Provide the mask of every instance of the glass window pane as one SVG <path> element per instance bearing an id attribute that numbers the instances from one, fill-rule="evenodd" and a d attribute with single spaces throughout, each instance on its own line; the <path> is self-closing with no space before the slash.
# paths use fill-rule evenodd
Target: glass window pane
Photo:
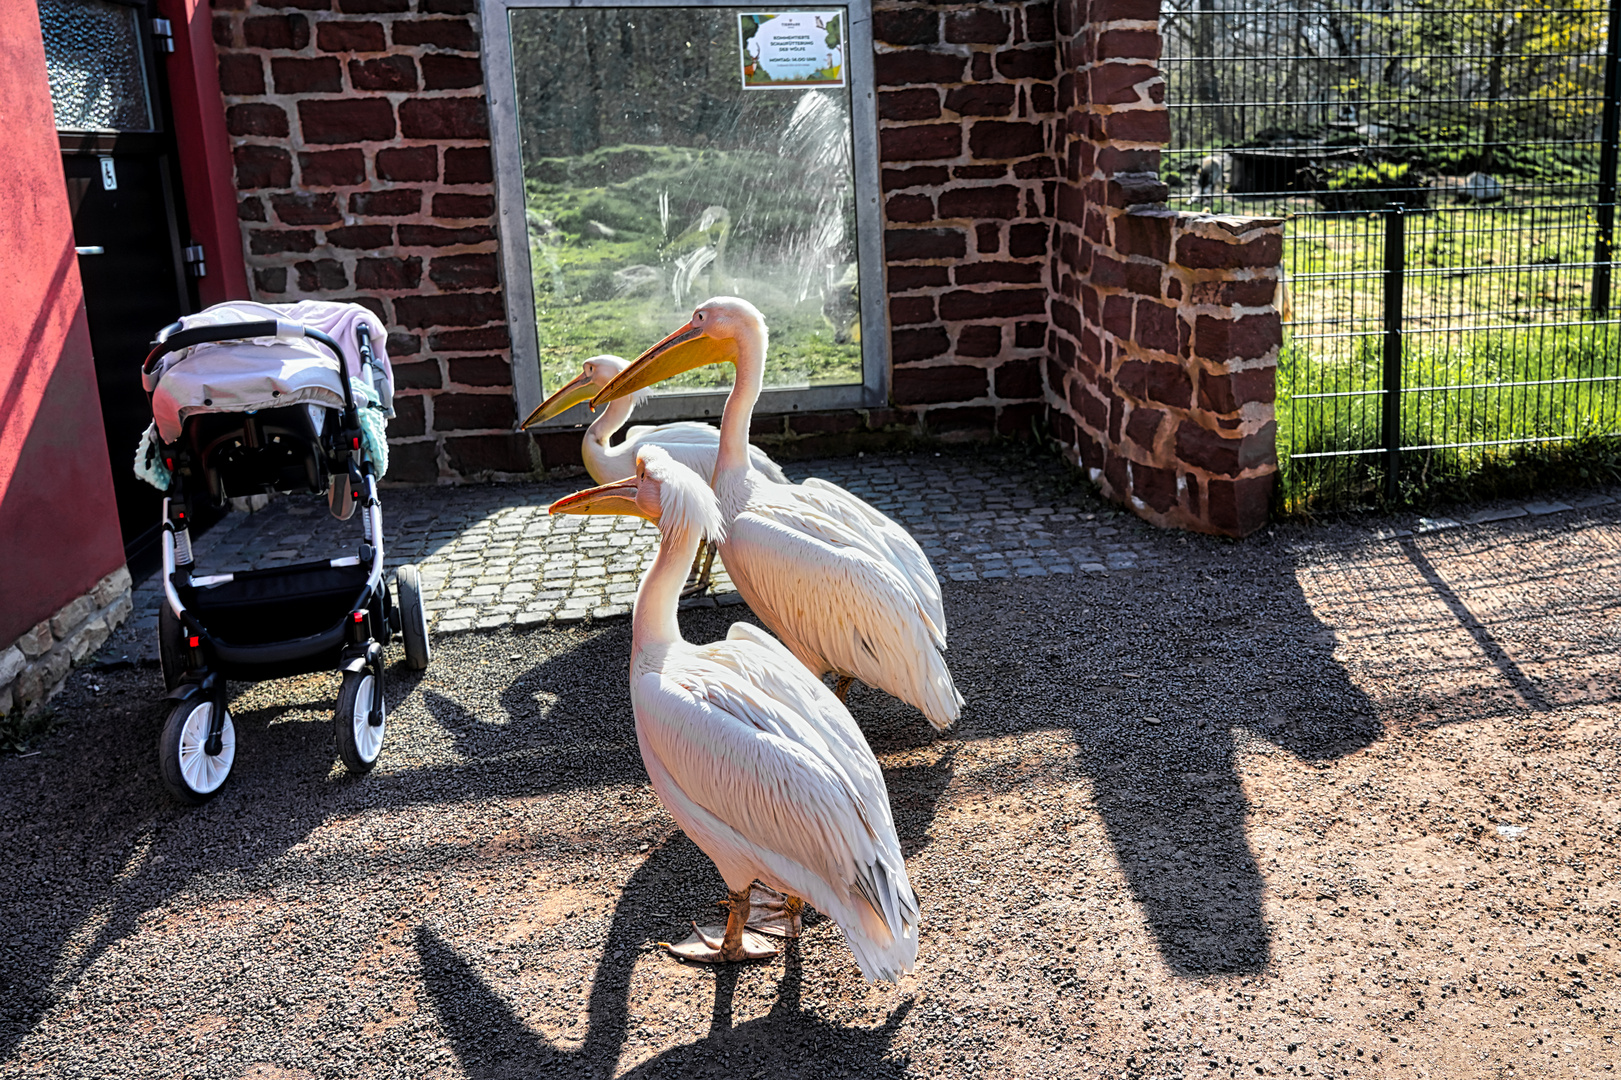
<path id="1" fill-rule="evenodd" d="M 846 9 L 822 8 L 763 13 L 757 8 L 517 8 L 510 16 L 530 255 L 543 386 L 548 393 L 578 373 L 580 361 L 601 351 L 633 356 L 687 319 L 694 305 L 715 294 L 739 295 L 764 311 L 771 333 L 767 388 L 859 384 L 862 378 L 849 88 L 843 74 Z M 698 368 L 659 388 L 671 392 L 730 385 L 729 368 Z"/>
<path id="2" fill-rule="evenodd" d="M 155 130 L 148 89 L 136 8 L 97 0 L 38 0 L 56 125 L 59 130 L 144 132 Z"/>

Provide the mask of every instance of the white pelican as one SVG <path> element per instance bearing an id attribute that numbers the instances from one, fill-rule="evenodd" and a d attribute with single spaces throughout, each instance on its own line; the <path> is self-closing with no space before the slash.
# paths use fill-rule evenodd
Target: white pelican
<path id="1" fill-rule="evenodd" d="M 814 674 L 835 673 L 840 700 L 854 678 L 916 706 L 941 731 L 958 718 L 962 702 L 941 653 L 946 647 L 946 625 L 939 583 L 924 553 L 905 530 L 870 505 L 836 485 L 814 478 L 797 485 L 778 481 L 752 466 L 746 449 L 753 408 L 761 392 L 768 337 L 762 314 L 746 300 L 718 296 L 699 306 L 688 323 L 649 349 L 598 393 L 592 405 L 611 402 L 684 371 L 714 362 L 733 362 L 737 377 L 722 414 L 719 452 L 712 481 L 727 530 L 718 547 L 734 584 L 755 613 Z"/>
<path id="2" fill-rule="evenodd" d="M 840 925 L 865 978 L 894 980 L 913 969 L 918 945 L 919 908 L 905 868 L 880 767 L 849 713 L 833 694 L 778 642 L 750 624 L 733 624 L 725 640 L 696 646 L 682 639 L 675 614 L 683 575 L 702 537 L 720 538 L 723 528 L 716 497 L 697 474 L 676 462 L 659 446 L 640 450 L 635 475 L 558 500 L 550 513 L 633 514 L 658 523 L 662 543 L 634 601 L 630 687 L 639 746 L 654 789 L 684 831 L 717 864 L 730 896 L 725 930 L 694 927 L 694 937 L 667 949 L 679 956 L 712 963 L 774 956 L 776 948 L 749 930 L 751 885 L 757 880 L 780 893 L 791 917 L 806 899 Z"/>
<path id="3" fill-rule="evenodd" d="M 634 475 L 637 449 L 648 444 L 664 447 L 672 457 L 707 480 L 713 475 L 720 435 L 713 425 L 695 422 L 678 422 L 654 426 L 640 425 L 631 428 L 622 442 L 610 446 L 610 438 L 624 426 L 643 394 L 613 401 L 589 425 L 582 442 L 582 457 L 588 474 L 599 484 Z M 591 398 L 629 365 L 623 357 L 602 353 L 583 361 L 581 373 L 540 404 L 520 426 L 520 431 L 546 421 Z M 781 483 L 789 482 L 780 467 L 758 448 L 749 445 L 749 457 L 752 467 Z M 698 593 L 707 587 L 715 548 L 707 544 L 701 571 L 696 560 L 687 592 Z"/>

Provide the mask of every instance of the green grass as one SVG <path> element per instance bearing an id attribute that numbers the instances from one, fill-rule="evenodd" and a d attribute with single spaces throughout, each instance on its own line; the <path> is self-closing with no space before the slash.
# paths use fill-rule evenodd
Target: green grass
<path id="1" fill-rule="evenodd" d="M 856 312 L 849 281 L 835 286 L 844 268 L 815 242 L 832 224 L 853 239 L 853 224 L 839 220 L 849 209 L 839 192 L 804 177 L 794 183 L 760 183 L 757 177 L 778 159 L 746 150 L 726 151 L 619 145 L 573 158 L 540 159 L 527 166 L 526 193 L 540 363 L 547 392 L 576 375 L 580 361 L 602 351 L 632 357 L 686 321 L 694 305 L 713 295 L 740 295 L 764 311 L 772 335 L 767 387 L 845 384 L 862 380 L 859 335 L 849 338 Z M 723 367 L 701 368 L 661 385 L 667 390 L 729 386 L 733 372 Z M 714 257 L 686 278 L 679 300 L 673 285 L 682 278 L 682 263 L 711 253 Z"/>

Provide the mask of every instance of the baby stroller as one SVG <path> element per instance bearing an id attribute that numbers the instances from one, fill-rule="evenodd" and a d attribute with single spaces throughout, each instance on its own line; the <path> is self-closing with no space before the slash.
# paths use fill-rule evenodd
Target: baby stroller
<path id="1" fill-rule="evenodd" d="M 383 649 L 398 632 L 410 667 L 421 670 L 431 659 L 420 579 L 416 566 L 399 567 L 397 605 L 384 579 L 384 541 L 377 481 L 388 452 L 382 424 L 392 399 L 392 370 L 373 342 L 382 327 L 360 306 L 309 301 L 295 305 L 224 303 L 163 329 L 142 368 L 155 419 L 137 457 L 137 472 L 165 489 L 161 543 L 163 602 L 159 615 L 159 654 L 171 705 L 159 743 L 161 775 L 177 799 L 201 804 L 220 790 L 234 763 L 237 739 L 227 705 L 227 679 L 256 681 L 336 667 L 343 675 L 334 719 L 338 752 L 350 773 L 366 773 L 377 761 L 385 731 Z M 193 563 L 189 526 L 200 506 L 269 492 L 325 494 L 333 516 L 346 520 L 359 508 L 364 540 L 352 556 L 245 572 L 200 575 Z"/>

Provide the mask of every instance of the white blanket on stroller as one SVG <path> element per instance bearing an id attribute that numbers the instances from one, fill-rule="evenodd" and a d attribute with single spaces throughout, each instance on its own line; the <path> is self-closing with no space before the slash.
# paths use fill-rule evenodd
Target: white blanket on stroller
<path id="1" fill-rule="evenodd" d="M 185 418 L 198 413 L 251 411 L 300 403 L 341 409 L 344 402 L 338 366 L 325 347 L 309 339 L 260 338 L 195 345 L 164 357 L 160 370 L 151 376 L 153 414 L 157 432 L 166 443 L 178 440 Z M 379 371 L 377 390 L 386 415 L 393 416 L 393 375 L 386 351 L 386 330 L 373 314 L 361 305 L 309 300 L 291 304 L 268 304 L 233 300 L 181 318 L 183 328 L 247 321 L 280 320 L 323 331 L 340 343 L 349 375 L 361 379 L 362 365 L 355 339 L 356 326 L 363 321 L 370 328 L 372 351 Z"/>

